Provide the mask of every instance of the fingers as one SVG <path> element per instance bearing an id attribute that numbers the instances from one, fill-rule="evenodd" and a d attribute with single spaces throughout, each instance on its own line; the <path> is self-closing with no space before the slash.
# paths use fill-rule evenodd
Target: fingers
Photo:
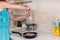
<path id="1" fill-rule="evenodd" d="M 28 7 L 26 7 L 26 11 L 28 12 L 32 10 Z"/>
<path id="2" fill-rule="evenodd" d="M 32 16 L 32 11 L 31 8 L 28 12 L 27 16 Z"/>
<path id="3" fill-rule="evenodd" d="M 28 12 L 27 16 L 32 16 L 32 11 L 28 6 L 26 11 Z"/>

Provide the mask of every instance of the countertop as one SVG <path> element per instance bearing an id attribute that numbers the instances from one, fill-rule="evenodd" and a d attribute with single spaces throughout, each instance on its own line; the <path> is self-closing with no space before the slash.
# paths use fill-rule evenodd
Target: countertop
<path id="1" fill-rule="evenodd" d="M 18 40 L 16 39 L 21 40 L 59 40 L 60 38 L 59 36 L 53 36 L 51 33 L 42 31 L 38 31 L 37 34 L 38 32 L 38 36 L 36 38 L 32 39 L 25 39 L 25 38 L 20 36 L 17 34 L 11 34 L 11 36 L 12 40 Z"/>

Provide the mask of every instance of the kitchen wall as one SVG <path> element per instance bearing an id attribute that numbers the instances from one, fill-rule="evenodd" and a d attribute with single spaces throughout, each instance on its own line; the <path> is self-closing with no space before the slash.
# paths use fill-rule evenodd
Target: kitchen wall
<path id="1" fill-rule="evenodd" d="M 29 4 L 30 8 L 31 6 L 34 12 L 33 15 L 34 13 L 34 18 L 35 24 L 36 22 L 38 26 L 38 30 L 43 31 L 44 31 L 48 32 L 53 33 L 53 22 L 54 22 L 56 17 L 60 18 L 60 0 L 32 0 L 33 2 L 30 6 Z"/>
<path id="2" fill-rule="evenodd" d="M 52 33 L 53 31 L 53 23 L 56 17 L 60 18 L 60 0 L 30 0 L 33 2 L 31 3 L 26 4 L 32 9 L 33 17 L 35 19 L 33 19 L 36 24 L 37 24 L 37 28 L 39 28 L 36 30 L 44 31 Z"/>

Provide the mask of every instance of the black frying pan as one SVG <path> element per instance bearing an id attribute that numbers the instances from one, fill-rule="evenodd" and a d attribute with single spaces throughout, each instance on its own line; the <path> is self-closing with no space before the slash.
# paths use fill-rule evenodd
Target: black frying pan
<path id="1" fill-rule="evenodd" d="M 35 38 L 37 35 L 37 33 L 35 32 L 27 32 L 23 34 L 23 37 L 29 39 Z"/>

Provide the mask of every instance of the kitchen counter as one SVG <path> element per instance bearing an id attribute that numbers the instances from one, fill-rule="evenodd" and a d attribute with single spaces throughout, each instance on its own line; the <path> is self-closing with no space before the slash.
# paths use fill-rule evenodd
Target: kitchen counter
<path id="1" fill-rule="evenodd" d="M 57 37 L 52 35 L 53 34 L 46 32 L 40 31 L 39 30 L 38 35 L 36 38 L 32 39 L 26 39 L 22 37 L 17 34 L 12 34 L 11 36 L 13 40 L 18 40 L 16 39 L 21 40 L 59 40 L 60 38 L 58 35 Z"/>

